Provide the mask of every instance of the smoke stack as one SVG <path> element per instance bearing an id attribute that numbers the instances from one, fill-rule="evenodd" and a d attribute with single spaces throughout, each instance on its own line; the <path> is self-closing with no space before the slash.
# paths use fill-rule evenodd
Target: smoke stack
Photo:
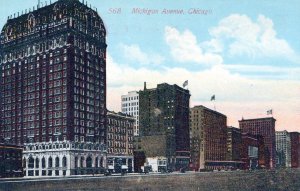
<path id="1" fill-rule="evenodd" d="M 144 82 L 144 90 L 146 90 L 146 82 Z"/>

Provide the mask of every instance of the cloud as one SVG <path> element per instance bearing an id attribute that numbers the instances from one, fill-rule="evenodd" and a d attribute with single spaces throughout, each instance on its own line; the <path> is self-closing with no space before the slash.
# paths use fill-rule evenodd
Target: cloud
<path id="1" fill-rule="evenodd" d="M 143 82 L 146 81 L 148 88 L 154 88 L 159 83 L 165 82 L 171 84 L 177 84 L 181 87 L 185 80 L 189 80 L 188 88 L 191 93 L 191 106 L 195 105 L 202 104 L 213 109 L 213 104 L 210 100 L 211 96 L 215 94 L 216 98 L 215 104 L 218 111 L 227 115 L 228 119 L 228 125 L 232 125 L 237 126 L 238 120 L 243 116 L 244 118 L 257 117 L 266 117 L 266 112 L 269 108 L 274 110 L 274 117 L 277 118 L 277 129 L 297 130 L 297 126 L 300 122 L 300 111 L 299 107 L 300 103 L 300 82 L 293 80 L 276 80 L 254 79 L 242 76 L 229 70 L 222 65 L 215 65 L 209 69 L 201 71 L 189 71 L 183 68 L 165 68 L 164 71 L 158 71 L 142 68 L 123 67 L 114 61 L 110 55 L 108 55 L 107 63 L 108 83 L 108 109 L 119 111 L 121 103 L 121 95 L 129 93 L 127 91 L 140 90 L 143 88 Z"/>
<path id="2" fill-rule="evenodd" d="M 299 75 L 300 71 L 300 67 L 280 67 L 269 65 L 250 65 L 236 64 L 230 65 L 232 64 L 227 64 L 222 66 L 224 67 L 224 68 L 232 72 L 245 73 L 250 76 L 253 77 L 263 79 L 270 78 L 270 76 L 274 79 L 297 80 L 300 80 L 300 76 Z"/>
<path id="3" fill-rule="evenodd" d="M 256 21 L 250 20 L 252 19 L 245 15 L 233 14 L 221 20 L 217 26 L 210 29 L 209 32 L 213 39 L 205 43 L 207 46 L 219 52 L 226 49 L 220 49 L 221 45 L 219 44 L 227 45 L 228 43 L 229 54 L 233 56 L 238 55 L 246 55 L 252 57 L 283 57 L 290 60 L 294 62 L 299 62 L 299 58 L 294 51 L 290 46 L 286 40 L 278 38 L 274 26 L 273 21 L 263 15 L 259 15 Z"/>
<path id="4" fill-rule="evenodd" d="M 120 44 L 120 47 L 123 54 L 126 60 L 127 60 L 139 63 L 139 64 L 144 65 L 152 64 L 157 65 L 161 64 L 165 59 L 160 55 L 156 53 L 147 53 L 143 52 L 139 46 L 135 44 L 129 45 L 124 44 Z"/>
<path id="5" fill-rule="evenodd" d="M 196 36 L 190 31 L 186 30 L 182 33 L 175 28 L 174 27 L 166 26 L 165 29 L 165 40 L 167 44 L 170 48 L 173 59 L 179 62 L 192 62 L 202 64 L 219 64 L 223 62 L 223 60 L 221 56 L 217 54 L 215 54 L 211 52 L 206 52 L 201 48 L 200 44 L 198 44 Z"/>

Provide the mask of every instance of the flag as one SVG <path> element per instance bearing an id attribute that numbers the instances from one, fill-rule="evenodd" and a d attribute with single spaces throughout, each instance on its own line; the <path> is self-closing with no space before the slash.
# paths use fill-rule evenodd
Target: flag
<path id="1" fill-rule="evenodd" d="M 272 109 L 267 111 L 267 115 L 272 115 Z"/>
<path id="2" fill-rule="evenodd" d="M 187 80 L 183 83 L 183 87 L 187 86 L 188 84 L 188 80 Z"/>
<path id="3" fill-rule="evenodd" d="M 215 100 L 215 95 L 214 95 L 212 96 L 211 97 L 211 101 Z"/>

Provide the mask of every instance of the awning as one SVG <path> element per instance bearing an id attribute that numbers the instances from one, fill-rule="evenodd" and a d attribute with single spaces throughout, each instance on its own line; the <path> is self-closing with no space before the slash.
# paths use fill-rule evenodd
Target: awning
<path id="1" fill-rule="evenodd" d="M 123 165 L 122 164 L 121 169 L 128 169 L 128 166 L 127 165 Z"/>

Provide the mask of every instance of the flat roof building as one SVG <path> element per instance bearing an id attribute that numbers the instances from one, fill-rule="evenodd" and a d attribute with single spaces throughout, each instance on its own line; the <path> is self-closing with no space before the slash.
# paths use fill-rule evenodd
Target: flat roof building
<path id="1" fill-rule="evenodd" d="M 133 172 L 134 163 L 133 158 L 133 135 L 135 120 L 135 118 L 129 115 L 120 112 L 118 113 L 108 111 L 107 114 L 107 161 L 109 166 L 112 167 L 115 172 L 121 172 L 123 166 L 123 170 L 127 170 L 129 172 Z"/>
<path id="2" fill-rule="evenodd" d="M 144 90 L 139 92 L 139 115 L 140 121 L 139 125 L 141 142 L 141 147 L 144 151 L 147 157 L 167 157 L 169 166 L 173 168 L 179 168 L 180 165 L 188 166 L 189 160 L 189 103 L 190 95 L 189 90 L 184 89 L 176 85 L 170 85 L 166 83 L 156 85 L 158 86 L 153 89 L 147 89 L 145 83 Z"/>
<path id="3" fill-rule="evenodd" d="M 208 165 L 211 164 L 215 161 L 226 161 L 227 147 L 227 117 L 223 114 L 200 105 L 201 106 L 196 106 L 190 109 L 190 138 L 191 156 L 191 160 L 194 170 L 211 169 L 216 169 L 220 167 Z"/>
<path id="4" fill-rule="evenodd" d="M 276 154 L 277 158 L 276 162 L 277 162 L 276 166 L 279 167 L 291 167 L 291 140 L 290 133 L 285 130 L 286 131 L 277 131 L 275 132 L 276 138 Z"/>
<path id="5" fill-rule="evenodd" d="M 139 95 L 137 91 L 131 91 L 127 93 L 129 94 L 123 95 L 121 97 L 121 108 L 122 112 L 132 116 L 135 118 L 134 131 L 134 136 L 138 136 L 139 134 Z"/>
<path id="6" fill-rule="evenodd" d="M 254 135 L 259 135 L 263 136 L 265 146 L 266 146 L 270 155 L 270 161 L 268 166 L 271 168 L 275 168 L 276 166 L 276 147 L 275 128 L 275 124 L 276 120 L 272 117 L 267 118 L 247 119 L 243 119 L 239 121 L 239 126 L 243 134 L 244 133 L 248 133 Z"/>

